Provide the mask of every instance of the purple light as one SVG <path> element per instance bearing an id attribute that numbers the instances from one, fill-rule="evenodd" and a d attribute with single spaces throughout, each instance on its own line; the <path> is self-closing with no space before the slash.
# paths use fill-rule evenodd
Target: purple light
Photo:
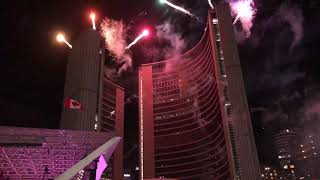
<path id="1" fill-rule="evenodd" d="M 107 167 L 107 163 L 106 163 L 105 159 L 102 154 L 101 154 L 99 158 L 99 159 L 96 172 L 96 180 L 100 180 L 101 176 L 103 172 L 106 168 Z"/>

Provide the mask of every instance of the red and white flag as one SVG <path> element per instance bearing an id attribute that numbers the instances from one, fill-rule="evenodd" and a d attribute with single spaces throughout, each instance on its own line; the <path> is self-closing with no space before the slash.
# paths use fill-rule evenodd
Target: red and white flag
<path id="1" fill-rule="evenodd" d="M 82 103 L 81 105 L 79 101 L 69 98 L 66 98 L 64 103 L 64 107 L 67 109 L 81 110 L 82 112 L 84 109 Z"/>

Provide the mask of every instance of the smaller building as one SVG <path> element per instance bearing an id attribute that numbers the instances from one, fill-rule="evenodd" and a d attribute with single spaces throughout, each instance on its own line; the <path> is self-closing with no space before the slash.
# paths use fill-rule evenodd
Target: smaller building
<path id="1" fill-rule="evenodd" d="M 317 132 L 317 130 L 314 130 L 310 128 L 303 128 L 305 129 L 298 134 L 300 134 L 298 138 L 297 149 L 295 157 L 296 159 L 297 169 L 299 178 L 306 179 L 320 179 L 320 172 L 318 167 L 320 163 L 320 155 L 319 157 L 320 151 L 320 136 Z"/>
<path id="2" fill-rule="evenodd" d="M 278 133 L 274 135 L 274 142 L 278 157 L 280 169 L 282 170 L 284 174 L 283 175 L 288 178 L 293 180 L 296 176 L 295 167 L 296 167 L 295 156 L 296 148 L 297 140 L 296 142 L 297 135 L 295 130 L 291 129 L 285 129 L 283 130 L 282 130 Z"/>
<path id="3" fill-rule="evenodd" d="M 264 166 L 263 168 L 262 166 L 261 173 L 261 179 L 276 180 L 283 180 L 288 179 L 285 175 L 284 177 L 283 170 L 280 169 L 275 167 L 269 166 Z"/>
<path id="4" fill-rule="evenodd" d="M 320 172 L 317 167 L 320 163 L 320 136 L 316 128 L 307 126 L 300 129 L 297 128 L 293 129 L 285 129 L 274 135 L 274 141 L 278 156 L 279 164 L 280 169 L 284 177 L 288 179 L 320 179 Z"/>

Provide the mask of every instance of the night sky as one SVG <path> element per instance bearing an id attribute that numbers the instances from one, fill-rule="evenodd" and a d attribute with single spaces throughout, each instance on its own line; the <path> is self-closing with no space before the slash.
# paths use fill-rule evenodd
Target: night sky
<path id="1" fill-rule="evenodd" d="M 128 25 L 128 37 L 132 40 L 145 24 L 152 28 L 168 20 L 175 25 L 175 30 L 187 42 L 184 51 L 194 46 L 202 35 L 204 25 L 196 22 L 184 15 L 166 6 L 161 6 L 158 2 L 149 0 L 87 0 L 69 1 L 61 0 L 49 1 L 31 0 L 27 1 L 19 0 L 2 1 L 0 13 L 1 17 L 0 50 L 0 125 L 31 127 L 52 128 L 58 128 L 62 106 L 64 81 L 69 49 L 55 41 L 56 31 L 64 31 L 71 43 L 84 30 L 91 27 L 90 21 L 87 16 L 90 10 L 96 10 L 99 20 L 106 16 L 113 19 L 121 20 Z M 272 142 L 272 134 L 283 128 L 303 126 L 314 122 L 306 114 L 310 108 L 316 109 L 314 113 L 317 119 L 320 113 L 320 96 L 319 91 L 320 75 L 319 71 L 320 63 L 319 46 L 320 38 L 320 3 L 311 0 L 296 1 L 260 0 L 255 2 L 258 10 L 252 28 L 251 36 L 245 39 L 241 33 L 241 28 L 239 24 L 235 26 L 241 62 L 248 95 L 249 104 L 258 148 L 260 161 L 264 164 L 274 163 L 272 154 L 268 149 Z M 158 45 L 152 37 L 132 48 L 133 68 L 116 78 L 119 83 L 126 88 L 125 125 L 126 130 L 125 147 L 125 152 L 131 149 L 133 153 L 127 155 L 129 159 L 138 156 L 134 152 L 134 146 L 137 142 L 137 132 L 138 114 L 136 78 L 137 68 L 140 64 L 160 60 L 155 57 L 144 56 L 144 51 L 150 47 L 154 48 Z M 205 21 L 208 8 L 207 0 L 196 1 L 190 0 L 174 0 L 176 4 L 182 5 Z"/>

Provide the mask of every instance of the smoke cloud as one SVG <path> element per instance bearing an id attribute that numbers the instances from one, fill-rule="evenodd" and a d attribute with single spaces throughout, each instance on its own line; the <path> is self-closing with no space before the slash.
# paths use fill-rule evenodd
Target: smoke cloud
<path id="1" fill-rule="evenodd" d="M 243 43 L 246 39 L 247 41 L 248 35 L 247 37 L 247 32 L 243 31 L 242 29 L 238 29 L 236 26 L 234 29 L 235 38 L 238 43 Z"/>
<path id="2" fill-rule="evenodd" d="M 115 57 L 117 63 L 123 65 L 118 69 L 118 74 L 120 74 L 124 71 L 125 71 L 132 66 L 132 57 L 125 51 L 126 43 L 127 45 L 126 38 L 126 30 L 125 26 L 122 21 L 118 21 L 106 18 L 102 21 L 101 26 L 101 35 L 104 37 L 105 41 L 106 48 L 110 51 L 111 55 Z"/>
<path id="3" fill-rule="evenodd" d="M 273 100 L 274 101 L 269 104 L 265 106 L 267 107 L 256 107 L 251 109 L 251 113 L 260 112 L 262 113 L 262 119 L 265 124 L 273 123 L 284 124 L 291 124 L 296 123 L 298 115 L 300 114 L 297 113 L 300 106 L 299 107 L 299 102 L 301 102 L 303 98 L 302 94 L 298 91 L 294 91 L 294 92 L 288 94 L 284 94 L 277 98 Z"/>
<path id="4" fill-rule="evenodd" d="M 293 34 L 293 38 L 290 49 L 291 54 L 292 49 L 300 43 L 303 37 L 303 32 L 304 30 L 303 25 L 304 19 L 303 15 L 302 10 L 295 6 L 287 4 L 288 3 L 283 3 L 274 14 L 270 15 L 268 19 L 258 21 L 253 28 L 253 19 L 242 20 L 239 17 L 242 27 L 242 29 L 234 25 L 234 30 L 236 39 L 238 43 L 242 43 L 250 37 L 250 41 L 255 46 L 259 45 L 261 40 L 265 37 L 266 33 L 270 30 L 275 29 L 278 27 L 286 26 L 286 25 L 290 27 L 290 30 Z M 236 15 L 233 9 L 234 5 L 231 4 L 232 14 Z M 255 12 L 257 11 L 254 7 Z M 279 38 L 274 38 L 277 39 Z"/>
<path id="5" fill-rule="evenodd" d="M 169 19 L 162 24 L 156 26 L 155 29 L 156 31 L 154 39 L 154 45 L 150 47 L 142 47 L 145 56 L 148 58 L 152 59 L 152 61 L 156 61 L 179 56 L 182 53 L 186 46 L 186 43 L 182 36 L 182 34 L 176 32 L 173 24 Z"/>
<path id="6" fill-rule="evenodd" d="M 304 19 L 301 10 L 295 7 L 290 6 L 286 4 L 283 4 L 280 8 L 278 12 L 278 14 L 282 19 L 282 20 L 290 25 L 290 28 L 294 35 L 290 50 L 294 47 L 300 42 L 303 37 L 303 23 Z"/>
<path id="7" fill-rule="evenodd" d="M 293 38 L 290 49 L 291 50 L 297 45 L 300 43 L 304 35 L 303 32 L 304 30 L 303 25 L 304 19 L 303 15 L 302 10 L 295 6 L 284 3 L 279 8 L 271 17 L 263 21 L 263 19 L 258 25 L 257 23 L 255 31 L 260 31 L 260 33 L 255 34 L 250 37 L 252 41 L 256 41 L 255 44 L 259 44 L 259 42 L 265 35 L 267 30 L 273 29 L 287 25 L 289 26 L 291 31 L 293 34 Z M 243 42 L 243 40 L 247 38 L 243 36 L 243 31 L 242 33 L 239 29 L 235 32 L 238 42 Z"/>
<path id="8" fill-rule="evenodd" d="M 283 4 L 277 7 L 274 12 L 261 12 L 261 14 L 273 13 L 268 18 L 265 14 L 261 17 L 257 17 L 257 21 L 253 29 L 252 34 L 239 49 L 246 51 L 245 53 L 249 58 L 243 58 L 242 61 L 246 61 L 248 59 L 247 66 L 247 80 L 248 78 L 247 84 L 251 87 L 247 89 L 251 92 L 265 91 L 263 89 L 274 88 L 284 92 L 289 86 L 299 87 L 302 81 L 307 77 L 307 73 L 300 67 L 300 63 L 305 60 L 307 56 L 306 49 L 297 47 L 303 38 L 303 18 L 302 11 L 293 5 Z M 243 35 L 238 30 L 235 34 L 239 43 L 244 42 Z M 258 61 L 254 61 L 248 56 L 253 56 L 260 60 Z"/>
<path id="9" fill-rule="evenodd" d="M 156 35 L 159 40 L 168 42 L 168 46 L 162 49 L 161 50 L 164 55 L 165 58 L 174 57 L 175 57 L 181 54 L 183 49 L 185 48 L 185 40 L 183 39 L 181 34 L 174 31 L 174 26 L 169 22 L 171 21 L 167 21 L 162 24 L 157 26 L 156 27 Z"/>
<path id="10" fill-rule="evenodd" d="M 319 122 L 316 123 L 320 123 L 319 121 L 320 115 L 320 100 L 319 87 L 313 87 L 306 89 L 306 91 L 305 92 L 307 96 L 302 108 L 301 107 L 300 114 L 301 116 L 303 121 L 308 121 L 310 122 L 315 120 Z"/>
<path id="11" fill-rule="evenodd" d="M 304 114 L 305 120 L 308 120 L 319 119 L 320 115 L 320 100 L 318 97 L 318 99 L 311 102 L 309 102 L 305 105 L 304 110 Z"/>
<path id="12" fill-rule="evenodd" d="M 105 67 L 104 73 L 105 77 L 107 77 L 109 79 L 114 81 L 117 80 L 118 76 L 118 74 L 116 70 L 117 69 Z"/>
<path id="13" fill-rule="evenodd" d="M 186 47 L 187 44 L 181 33 L 177 33 L 177 27 L 175 27 L 173 22 L 169 19 L 170 20 L 167 20 L 161 24 L 156 26 L 155 29 L 155 35 L 153 40 L 154 44 L 150 46 L 146 47 L 142 46 L 142 50 L 146 59 L 151 59 L 152 62 L 158 62 L 156 61 L 172 58 L 172 60 L 166 62 L 165 69 L 166 72 L 171 70 L 179 65 L 180 61 L 179 57 L 183 52 Z"/>
<path id="14" fill-rule="evenodd" d="M 319 123 L 320 113 L 320 94 L 318 93 L 319 87 L 314 87 L 309 89 L 304 92 L 295 91 L 291 93 L 281 95 L 281 96 L 276 99 L 270 104 L 269 104 L 264 107 L 259 107 L 251 108 L 252 113 L 258 112 L 262 112 L 262 119 L 265 124 L 272 124 L 274 123 L 279 124 L 292 125 L 296 126 L 309 124 L 312 123 Z M 311 93 L 308 91 L 314 91 Z"/>

